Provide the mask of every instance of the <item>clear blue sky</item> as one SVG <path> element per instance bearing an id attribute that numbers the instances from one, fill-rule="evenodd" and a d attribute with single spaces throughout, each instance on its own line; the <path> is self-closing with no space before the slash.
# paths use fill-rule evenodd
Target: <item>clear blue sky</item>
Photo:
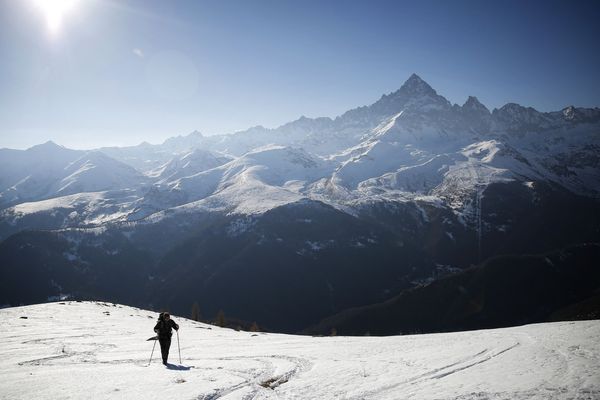
<path id="1" fill-rule="evenodd" d="M 557 110 L 567 105 L 600 106 L 600 1 L 464 1 L 274 1 L 244 0 L 240 1 L 70 0 L 0 0 L 0 147 L 24 148 L 50 140 L 74 148 L 91 148 L 103 145 L 130 145 L 145 141 L 159 143 L 171 136 L 188 133 L 196 129 L 206 134 L 227 133 L 260 124 L 271 128 L 302 116 L 336 116 L 351 108 L 372 103 L 384 93 L 393 92 L 415 71 L 449 101 L 461 104 L 473 94 L 491 109 L 512 101 L 544 111 Z M 38 1 L 70 1 L 75 2 L 50 29 L 47 10 Z"/>

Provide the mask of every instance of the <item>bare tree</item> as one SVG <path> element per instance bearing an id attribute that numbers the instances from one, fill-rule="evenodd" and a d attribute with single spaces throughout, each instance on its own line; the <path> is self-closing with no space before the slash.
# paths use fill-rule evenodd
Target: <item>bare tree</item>
<path id="1" fill-rule="evenodd" d="M 199 302 L 194 302 L 192 307 L 191 314 L 191 319 L 195 321 L 200 321 L 201 318 L 200 307 L 198 303 Z"/>
<path id="2" fill-rule="evenodd" d="M 217 314 L 216 321 L 216 325 L 220 327 L 225 327 L 226 323 L 225 314 L 223 310 L 219 310 L 219 311 Z"/>

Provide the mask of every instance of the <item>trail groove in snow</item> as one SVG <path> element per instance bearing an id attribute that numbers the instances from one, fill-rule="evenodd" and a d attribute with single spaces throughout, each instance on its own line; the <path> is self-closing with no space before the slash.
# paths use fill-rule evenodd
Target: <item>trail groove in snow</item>
<path id="1" fill-rule="evenodd" d="M 212 400 L 222 398 L 239 391 L 246 391 L 243 398 L 253 398 L 262 390 L 266 388 L 270 389 L 274 389 L 282 384 L 286 383 L 301 372 L 310 368 L 310 362 L 304 359 L 293 357 L 278 355 L 271 355 L 267 356 L 247 356 L 219 358 L 213 359 L 220 362 L 233 361 L 242 361 L 246 364 L 246 368 L 251 367 L 248 371 L 233 370 L 229 371 L 244 381 L 230 387 L 216 389 L 213 393 L 204 394 L 197 397 L 198 400 Z M 286 364 L 291 364 L 291 369 L 289 365 L 281 365 L 282 360 Z M 253 367 L 256 363 L 260 364 L 259 368 Z"/>

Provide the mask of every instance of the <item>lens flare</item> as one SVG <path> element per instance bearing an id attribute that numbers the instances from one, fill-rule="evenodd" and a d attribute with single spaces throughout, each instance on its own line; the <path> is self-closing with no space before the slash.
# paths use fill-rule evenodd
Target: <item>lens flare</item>
<path id="1" fill-rule="evenodd" d="M 45 17 L 50 33 L 55 34 L 59 32 L 64 20 L 64 16 L 74 7 L 78 0 L 35 0 L 36 6 L 41 10 Z"/>

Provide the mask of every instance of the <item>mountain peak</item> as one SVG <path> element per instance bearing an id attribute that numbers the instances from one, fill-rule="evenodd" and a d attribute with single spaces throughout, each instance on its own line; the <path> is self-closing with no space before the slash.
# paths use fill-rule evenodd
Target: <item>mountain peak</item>
<path id="1" fill-rule="evenodd" d="M 572 105 L 570 105 L 562 110 L 562 113 L 565 119 L 568 120 L 573 120 L 575 116 L 575 107 Z"/>
<path id="2" fill-rule="evenodd" d="M 464 104 L 463 107 L 466 106 L 470 106 L 482 104 L 481 103 L 476 96 L 468 96 L 468 98 Z"/>
<path id="3" fill-rule="evenodd" d="M 435 90 L 426 82 L 417 75 L 418 74 L 413 73 L 404 83 L 399 90 L 400 93 L 407 94 L 436 94 Z"/>
<path id="4" fill-rule="evenodd" d="M 446 110 L 451 107 L 450 103 L 442 96 L 438 95 L 434 89 L 416 74 L 413 73 L 397 91 L 389 94 L 384 94 L 378 101 L 367 107 L 360 107 L 353 110 L 349 111 L 342 115 L 343 118 L 351 118 L 366 113 L 374 113 L 389 118 L 404 110 L 410 110 L 420 112 L 430 112 L 436 110 Z"/>
<path id="5" fill-rule="evenodd" d="M 498 108 L 497 112 L 506 114 L 517 115 L 524 115 L 526 114 L 531 115 L 535 115 L 540 113 L 532 107 L 526 107 L 521 105 L 517 103 L 507 103 L 499 109 Z"/>
<path id="6" fill-rule="evenodd" d="M 76 150 L 72 150 L 65 147 L 57 144 L 50 140 L 44 143 L 36 145 L 29 148 L 25 151 L 32 152 L 41 152 L 45 154 L 50 153 L 58 153 L 77 152 Z"/>
<path id="7" fill-rule="evenodd" d="M 416 82 L 427 83 L 415 73 L 412 73 L 410 77 L 409 77 L 405 83 L 413 81 Z"/>
<path id="8" fill-rule="evenodd" d="M 464 111 L 477 112 L 481 113 L 490 114 L 490 113 L 489 109 L 478 100 L 477 97 L 473 96 L 469 96 L 465 103 L 463 104 L 462 108 Z"/>
<path id="9" fill-rule="evenodd" d="M 52 149 L 63 148 L 63 146 L 61 146 L 52 141 L 53 140 L 48 140 L 47 142 L 30 147 L 28 150 L 41 149 Z"/>
<path id="10" fill-rule="evenodd" d="M 180 149 L 184 149 L 198 144 L 204 137 L 199 131 L 195 130 L 187 135 L 180 135 L 166 139 L 162 145 L 173 146 Z"/>

